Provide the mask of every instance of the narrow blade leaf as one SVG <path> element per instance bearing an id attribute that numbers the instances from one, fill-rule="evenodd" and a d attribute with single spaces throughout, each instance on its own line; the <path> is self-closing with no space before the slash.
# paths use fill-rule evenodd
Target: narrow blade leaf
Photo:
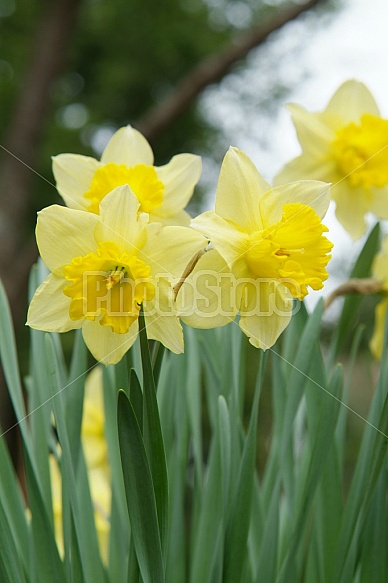
<path id="1" fill-rule="evenodd" d="M 120 390 L 118 396 L 118 432 L 128 511 L 131 524 L 131 530 L 137 558 L 144 583 L 164 583 L 163 561 L 155 498 L 151 474 L 146 452 L 140 429 L 133 409 L 124 391 Z"/>

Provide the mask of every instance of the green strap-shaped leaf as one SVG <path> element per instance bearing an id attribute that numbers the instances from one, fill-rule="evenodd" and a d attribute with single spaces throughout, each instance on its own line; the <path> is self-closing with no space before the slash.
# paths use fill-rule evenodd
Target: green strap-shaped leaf
<path id="1" fill-rule="evenodd" d="M 13 537 L 12 532 L 3 508 L 2 500 L 0 498 L 0 580 L 4 583 L 12 583 L 16 582 L 25 583 L 26 581 L 23 570 L 23 565 L 18 554 L 16 546 Z"/>
<path id="2" fill-rule="evenodd" d="M 158 341 L 154 347 L 152 362 L 153 362 L 153 373 L 155 381 L 155 385 L 157 388 L 164 357 L 165 349 L 164 345 L 159 342 Z"/>
<path id="3" fill-rule="evenodd" d="M 244 565 L 244 558 L 247 554 L 247 544 L 251 512 L 253 488 L 254 483 L 255 467 L 257 424 L 259 401 L 264 373 L 264 368 L 266 360 L 264 353 L 261 356 L 261 365 L 258 374 L 258 379 L 255 392 L 248 432 L 245 440 L 243 453 L 239 470 L 236 491 L 226 535 L 223 579 L 224 583 L 234 583 L 242 580 Z"/>
<path id="4" fill-rule="evenodd" d="M 30 534 L 21 490 L 15 470 L 11 460 L 4 436 L 0 437 L 0 466 L 1 470 L 0 491 L 0 502 L 4 509 L 4 520 L 7 524 L 7 528 L 9 529 L 14 540 L 17 548 L 19 559 L 26 571 L 28 570 L 28 556 L 30 544 Z M 0 530 L 0 536 L 5 534 L 1 525 Z M 0 524 L 3 525 L 3 519 L 1 519 Z"/>
<path id="5" fill-rule="evenodd" d="M 155 497 L 150 469 L 144 443 L 134 410 L 124 391 L 120 390 L 118 396 L 117 416 L 119 441 L 128 510 L 131 526 L 131 532 L 133 539 L 137 558 L 144 583 L 164 583 L 164 576 L 162 552 Z"/>
<path id="6" fill-rule="evenodd" d="M 230 417 L 227 403 L 224 397 L 221 395 L 218 400 L 219 408 L 219 421 L 218 428 L 220 444 L 221 468 L 222 475 L 221 486 L 222 486 L 221 491 L 223 497 L 224 511 L 227 512 L 229 499 L 231 471 L 231 446 L 230 423 Z"/>
<path id="7" fill-rule="evenodd" d="M 387 457 L 388 440 L 386 436 L 388 431 L 388 394 L 386 394 L 379 421 L 374 423 L 374 415 L 370 415 L 370 424 L 366 427 L 357 464 L 343 517 L 342 525 L 337 546 L 337 551 L 331 580 L 342 582 L 349 580 L 349 575 L 353 570 L 353 562 L 351 548 L 363 526 L 376 485 L 379 476 Z M 377 392 L 372 407 L 373 412 L 376 399 Z"/>
<path id="8" fill-rule="evenodd" d="M 127 583 L 141 583 L 139 567 L 133 542 L 133 538 L 131 538 L 129 552 L 128 562 Z"/>
<path id="9" fill-rule="evenodd" d="M 345 300 L 340 319 L 336 327 L 336 334 L 332 344 L 332 349 L 333 355 L 337 355 L 344 346 L 353 330 L 354 324 L 356 320 L 357 312 L 363 298 L 361 295 L 348 295 Z M 369 277 L 371 272 L 371 267 L 373 259 L 379 248 L 380 240 L 380 227 L 378 222 L 371 232 L 361 252 L 349 277 L 352 278 L 362 278 Z"/>
<path id="10" fill-rule="evenodd" d="M 295 507 L 295 521 L 293 526 L 291 538 L 288 544 L 285 558 L 277 580 L 278 583 L 285 583 L 290 580 L 289 574 L 294 564 L 296 553 L 309 516 L 309 513 L 320 478 L 334 439 L 334 433 L 338 415 L 342 385 L 342 370 L 339 366 L 334 372 L 329 385 L 327 398 L 322 407 L 322 413 L 312 439 L 310 454 L 307 460 L 306 471 L 302 470 L 297 484 L 299 489 Z"/>
<path id="11" fill-rule="evenodd" d="M 211 446 L 205 483 L 201 495 L 197 518 L 197 528 L 192 528 L 193 536 L 193 549 L 191 554 L 190 575 L 189 579 L 190 583 L 214 583 L 214 570 L 220 563 L 222 567 L 223 553 L 222 543 L 224 528 L 224 510 L 221 483 L 222 477 L 220 442 L 220 431 L 214 435 Z"/>
<path id="12" fill-rule="evenodd" d="M 128 549 L 130 538 L 130 531 L 124 482 L 123 478 L 117 426 L 117 396 L 118 388 L 116 376 L 116 367 L 103 367 L 104 405 L 104 414 L 105 418 L 104 433 L 108 448 L 108 454 L 111 471 L 111 478 L 112 498 L 110 524 L 109 551 L 109 563 L 108 572 L 110 581 L 120 583 L 127 583 L 126 573 L 128 569 L 127 560 Z"/>
<path id="13" fill-rule="evenodd" d="M 142 430 L 143 424 L 143 396 L 141 386 L 137 375 L 135 370 L 131 368 L 130 373 L 130 400 L 138 421 L 140 429 Z"/>
<path id="14" fill-rule="evenodd" d="M 275 581 L 276 575 L 276 566 L 278 550 L 279 522 L 279 505 L 280 479 L 277 479 L 273 488 L 270 503 L 265 512 L 265 522 L 263 528 L 263 535 L 260 548 L 255 551 L 259 554 L 257 562 L 257 571 L 260 581 Z M 260 518 L 253 513 L 252 520 L 256 521 Z"/>
<path id="15" fill-rule="evenodd" d="M 344 512 L 343 512 L 341 528 L 337 543 L 333 570 L 330 574 L 331 580 L 340 582 L 345 581 L 348 573 L 353 571 L 354 563 L 352 550 L 362 527 L 378 478 L 386 460 L 388 443 L 387 435 L 388 431 L 388 361 L 382 361 L 377 389 L 374 395 L 364 432 L 359 454 Z M 386 354 L 388 347 L 388 314 L 385 323 L 383 354 Z"/>
<path id="16" fill-rule="evenodd" d="M 314 350 L 317 350 L 317 345 L 321 327 L 321 322 L 323 307 L 322 301 L 320 301 L 315 308 L 313 313 L 309 316 L 298 343 L 298 347 L 295 358 L 291 361 L 287 361 L 274 349 L 270 350 L 280 358 L 280 363 L 286 373 L 286 383 L 287 401 L 280 427 L 279 448 L 279 469 L 283 475 L 285 492 L 289 504 L 293 507 L 295 500 L 295 484 L 292 477 L 294 460 L 293 455 L 293 431 L 295 416 L 301 399 L 303 394 L 303 389 L 310 372 L 312 357 Z"/>
<path id="17" fill-rule="evenodd" d="M 30 454 L 31 459 L 33 459 L 33 454 L 31 442 L 31 438 L 27 420 L 19 369 L 16 346 L 11 314 L 5 290 L 0 280 L 0 353 L 4 374 L 12 403 L 26 447 Z"/>
<path id="18" fill-rule="evenodd" d="M 69 442 L 74 465 L 77 468 L 78 456 L 81 440 L 80 441 L 83 409 L 85 378 L 85 372 L 87 369 L 87 354 L 85 342 L 83 340 L 81 330 L 77 330 L 75 336 L 74 345 L 68 382 L 68 388 L 63 393 L 66 415 Z"/>
<path id="19" fill-rule="evenodd" d="M 164 554 L 166 550 L 168 515 L 168 485 L 167 468 L 164 444 L 156 395 L 156 390 L 148 343 L 144 318 L 142 312 L 140 312 L 139 319 L 139 327 L 141 350 L 143 373 L 143 437 L 151 472 L 152 479 L 155 495 L 160 536 L 161 543 Z"/>
<path id="20" fill-rule="evenodd" d="M 386 493 L 388 484 L 386 473 L 382 472 L 379 479 L 365 526 L 362 530 L 363 540 L 361 552 L 361 572 L 360 583 L 380 582 L 387 581 L 388 575 L 388 562 L 387 558 L 388 538 L 387 507 Z"/>
<path id="21" fill-rule="evenodd" d="M 77 540 L 77 536 L 73 518 L 70 514 L 71 526 L 70 524 L 71 532 L 71 545 L 69 565 L 70 569 L 71 577 L 71 581 L 82 581 L 83 576 L 82 561 L 80 554 L 79 546 Z"/>
<path id="22" fill-rule="evenodd" d="M 32 532 L 34 544 L 34 554 L 39 583 L 65 583 L 65 578 L 63 564 L 59 556 L 52 525 L 49 520 L 39 487 L 36 480 L 28 454 L 24 456 L 29 499 L 32 518 Z"/>
<path id="23" fill-rule="evenodd" d="M 89 488 L 85 461 L 80 451 L 78 457 L 78 468 L 74 467 L 64 412 L 63 389 L 58 371 L 58 365 L 53 343 L 50 335 L 46 335 L 46 358 L 45 367 L 47 371 L 47 381 L 52 397 L 51 401 L 53 408 L 59 440 L 62 449 L 61 464 L 62 480 L 67 492 L 74 521 L 75 529 L 85 580 L 97 583 L 103 583 L 105 576 L 100 558 L 92 503 Z"/>
<path id="24" fill-rule="evenodd" d="M 194 467 L 196 478 L 196 488 L 200 489 L 203 481 L 203 449 L 202 426 L 201 422 L 202 418 L 201 391 L 201 364 L 198 346 L 196 331 L 187 327 L 185 330 L 185 344 L 186 348 L 185 357 L 187 363 L 186 372 L 186 386 L 187 412 L 189 425 L 191 434 L 194 462 Z"/>

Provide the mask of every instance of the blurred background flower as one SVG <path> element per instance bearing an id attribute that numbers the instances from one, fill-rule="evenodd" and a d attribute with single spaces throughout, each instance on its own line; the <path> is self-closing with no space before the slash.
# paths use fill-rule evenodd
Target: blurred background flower
<path id="1" fill-rule="evenodd" d="M 81 439 L 88 473 L 90 492 L 92 500 L 96 528 L 101 556 L 106 565 L 108 561 L 111 499 L 110 469 L 108 457 L 107 446 L 104 430 L 105 421 L 103 399 L 103 385 L 102 370 L 101 366 L 95 366 L 88 375 L 85 382 L 85 394 L 81 432 Z M 58 461 L 52 453 L 50 459 L 50 474 L 52 493 L 55 535 L 58 548 L 63 557 L 64 551 L 62 516 L 62 478 Z"/>

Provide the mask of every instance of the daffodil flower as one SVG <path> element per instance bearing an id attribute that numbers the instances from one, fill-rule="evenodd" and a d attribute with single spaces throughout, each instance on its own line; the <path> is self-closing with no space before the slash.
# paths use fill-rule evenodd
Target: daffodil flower
<path id="1" fill-rule="evenodd" d="M 382 284 L 382 290 L 385 294 L 382 300 L 377 305 L 375 311 L 375 324 L 373 334 L 370 343 L 370 348 L 372 353 L 376 359 L 381 359 L 383 346 L 385 323 L 388 305 L 388 236 L 383 240 L 382 251 L 376 255 L 372 265 L 372 274 L 375 280 L 376 280 Z"/>
<path id="2" fill-rule="evenodd" d="M 140 210 L 149 214 L 151 222 L 156 221 L 161 222 L 165 225 L 188 225 L 190 221 L 188 213 L 183 210 L 188 204 L 201 173 L 201 160 L 199 156 L 184 154 L 174 156 L 168 164 L 158 167 L 153 166 L 154 159 L 152 150 L 148 142 L 141 133 L 129 125 L 120 129 L 112 136 L 99 161 L 91 157 L 73 154 L 61 154 L 53 157 L 53 173 L 56 180 L 58 191 L 68 207 L 79 210 L 83 209 L 98 214 L 100 203 L 108 193 L 118 186 L 129 185 L 140 203 Z"/>
<path id="3" fill-rule="evenodd" d="M 275 178 L 275 183 L 279 184 L 298 179 L 316 179 L 332 182 L 331 195 L 336 204 L 336 215 L 339 221 L 354 239 L 361 237 L 366 229 L 365 215 L 370 211 L 383 220 L 388 218 L 388 120 L 382 119 L 374 99 L 366 86 L 361 83 L 352 80 L 344 83 L 336 92 L 323 112 L 311 113 L 298 105 L 292 104 L 289 107 L 303 153 L 285 166 Z"/>
<path id="4" fill-rule="evenodd" d="M 94 508 L 94 517 L 100 552 L 104 565 L 108 563 L 111 504 L 111 490 L 110 471 L 107 450 L 107 445 L 104 433 L 105 420 L 103 402 L 102 368 L 97 366 L 87 375 L 85 383 L 85 395 L 81 431 L 82 444 L 84 452 L 92 501 Z M 64 556 L 62 497 L 62 478 L 56 457 L 51 453 L 49 460 L 55 534 L 56 541 L 60 554 Z"/>
<path id="5" fill-rule="evenodd" d="M 100 469 L 109 478 L 110 474 L 107 444 L 105 434 L 105 420 L 103 396 L 103 372 L 101 366 L 95 366 L 87 376 L 85 382 L 85 393 L 83 407 L 83 412 L 81 430 L 81 437 L 83 449 L 88 470 Z"/>
<path id="6" fill-rule="evenodd" d="M 207 244 L 205 239 L 198 233 L 186 227 L 172 226 L 163 228 L 159 223 L 149 223 L 147 213 L 139 213 L 139 202 L 128 186 L 117 188 L 105 197 L 100 206 L 100 215 L 54 205 L 39 212 L 36 236 L 41 257 L 51 273 L 36 291 L 29 308 L 27 324 L 34 328 L 47 331 L 63 332 L 81 327 L 84 340 L 95 358 L 105 364 L 117 363 L 134 342 L 138 332 L 138 317 L 141 303 L 143 305 L 148 337 L 158 340 L 171 350 L 178 353 L 183 351 L 183 339 L 181 326 L 175 313 L 172 298 L 172 285 L 180 276 L 191 256 Z"/>
<path id="7" fill-rule="evenodd" d="M 92 501 L 94 508 L 94 519 L 101 557 L 106 566 L 108 563 L 110 525 L 111 497 L 111 484 L 106 478 L 105 474 L 99 469 L 94 468 L 88 471 L 88 477 Z M 52 497 L 55 539 L 60 555 L 64 557 L 63 521 L 62 500 L 62 477 L 56 457 L 50 453 L 49 460 L 50 476 Z"/>
<path id="8" fill-rule="evenodd" d="M 223 162 L 217 189 L 215 211 L 204 212 L 191 223 L 210 240 L 213 248 L 202 257 L 178 294 L 177 303 L 183 321 L 194 327 L 207 328 L 229 323 L 240 312 L 239 325 L 254 346 L 264 349 L 270 348 L 290 321 L 292 310 L 293 298 L 302 299 L 308 292 L 307 286 L 319 291 L 327 277 L 326 267 L 332 245 L 322 234 L 328 229 L 320 223 L 329 205 L 329 185 L 318 181 L 300 181 L 273 188 L 263 179 L 248 156 L 236 148 L 230 148 Z"/>

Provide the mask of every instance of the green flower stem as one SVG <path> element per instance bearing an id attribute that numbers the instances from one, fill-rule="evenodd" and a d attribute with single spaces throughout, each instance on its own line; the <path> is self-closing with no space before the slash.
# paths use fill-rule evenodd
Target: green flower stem
<path id="1" fill-rule="evenodd" d="M 143 437 L 146 451 L 150 466 L 156 501 L 160 535 L 163 552 L 167 551 L 166 550 L 168 521 L 168 484 L 167 467 L 165 450 L 156 395 L 155 380 L 151 360 L 143 310 L 141 308 L 139 316 L 139 328 L 143 374 Z"/>

